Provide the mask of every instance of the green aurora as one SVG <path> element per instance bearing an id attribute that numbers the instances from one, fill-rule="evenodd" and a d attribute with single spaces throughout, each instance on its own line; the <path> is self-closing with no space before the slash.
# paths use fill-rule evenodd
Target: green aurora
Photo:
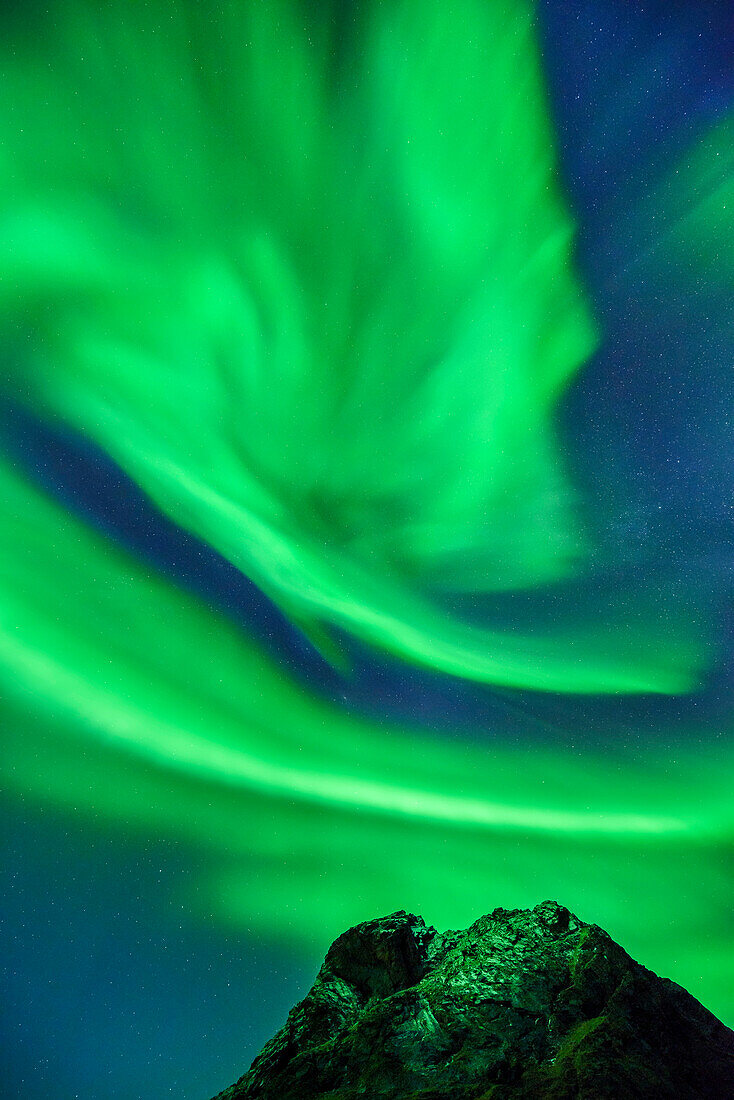
<path id="1" fill-rule="evenodd" d="M 557 405 L 599 345 L 600 331 L 574 265 L 574 223 L 560 179 L 531 3 L 521 0 L 364 4 L 357 30 L 340 36 L 329 10 L 284 2 L 216 4 L 216 17 L 193 4 L 64 3 L 21 44 L 4 45 L 0 233 L 0 318 L 6 399 L 40 417 L 62 422 L 103 449 L 167 516 L 240 568 L 334 663 L 347 666 L 350 636 L 382 654 L 492 687 L 575 694 L 682 693 L 696 689 L 712 666 L 714 630 L 700 601 L 668 598 L 654 585 L 591 600 L 581 587 L 572 613 L 521 631 L 460 615 L 455 607 L 584 580 L 595 557 L 557 431 Z M 0 661 L 5 743 L 0 768 L 9 790 L 132 830 L 178 836 L 205 853 L 210 878 L 183 901 L 211 918 L 323 947 L 350 922 L 401 907 L 441 927 L 462 926 L 495 905 L 528 906 L 549 895 L 603 926 L 642 962 L 682 983 L 719 1015 L 734 1020 L 731 863 L 734 847 L 730 731 L 685 750 L 659 739 L 612 753 L 579 744 L 577 749 L 465 742 L 354 715 L 297 681 L 243 629 L 75 518 L 7 458 L 0 464 L 0 496 L 7 511 L 0 529 Z M 693 250 L 707 271 L 708 208 L 693 204 L 687 221 L 673 205 L 666 249 Z M 705 176 L 713 144 L 730 140 L 729 122 L 689 162 Z M 716 234 L 732 230 L 715 201 Z"/>
<path id="2" fill-rule="evenodd" d="M 731 843 L 734 815 L 730 793 L 730 754 L 723 750 L 602 754 L 462 746 L 358 719 L 314 698 L 285 675 L 250 641 L 220 617 L 90 533 L 50 502 L 5 471 L 1 491 L 11 510 L 2 537 L 4 627 L 0 643 L 7 728 L 2 771 L 11 786 L 89 813 L 105 813 L 129 828 L 158 830 L 188 838 L 212 855 L 212 880 L 205 910 L 254 928 L 320 943 L 367 913 L 414 907 L 440 926 L 460 925 L 497 902 L 509 906 L 556 893 L 581 912 L 590 912 L 650 965 L 673 974 L 720 1012 L 731 1012 L 732 958 L 728 935 Z"/>
<path id="3" fill-rule="evenodd" d="M 332 43 L 306 40 L 293 4 L 224 5 L 216 21 L 170 4 L 150 5 L 132 21 L 128 5 L 68 6 L 50 41 L 11 62 L 6 208 L 0 240 L 10 331 L 23 348 L 8 386 L 95 439 L 171 518 L 209 543 L 244 572 L 328 651 L 333 625 L 407 659 L 462 677 L 510 686 L 577 692 L 683 691 L 693 687 L 706 663 L 706 640 L 689 609 L 670 611 L 643 592 L 641 621 L 630 624 L 625 608 L 581 608 L 548 636 L 472 625 L 446 610 L 457 595 L 524 589 L 577 574 L 588 550 L 555 436 L 553 412 L 560 393 L 595 347 L 595 327 L 571 264 L 572 223 L 561 196 L 529 4 L 462 0 L 463 19 L 437 1 L 373 6 L 346 83 L 333 75 Z M 121 71 L 130 90 L 123 100 L 116 91 Z M 193 59 L 187 33 L 201 46 Z"/>

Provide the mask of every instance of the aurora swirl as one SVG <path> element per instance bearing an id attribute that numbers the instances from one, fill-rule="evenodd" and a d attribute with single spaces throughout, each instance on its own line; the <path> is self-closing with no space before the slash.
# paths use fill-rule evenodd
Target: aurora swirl
<path id="1" fill-rule="evenodd" d="M 162 0 L 139 6 L 66 1 L 50 16 L 4 14 L 0 181 L 0 333 L 5 434 L 0 467 L 0 667 L 5 745 L 0 766 L 9 793 L 124 829 L 172 836 L 206 854 L 207 874 L 187 902 L 208 919 L 320 947 L 348 924 L 380 911 L 411 908 L 439 926 L 460 926 L 495 905 L 528 905 L 550 895 L 606 928 L 644 963 L 676 979 L 729 1021 L 733 1016 L 731 708 L 723 699 L 729 656 L 722 620 L 731 588 L 731 548 L 716 517 L 703 550 L 695 542 L 692 503 L 674 538 L 674 510 L 623 436 L 595 418 L 590 396 L 618 382 L 635 302 L 640 359 L 667 359 L 671 393 L 705 366 L 690 420 L 700 427 L 710 517 L 726 445 L 703 413 L 732 397 L 724 376 L 732 284 L 732 90 L 617 193 L 591 206 L 558 123 L 563 101 L 552 78 L 551 5 L 512 0 L 301 5 L 297 0 L 199 5 Z M 52 435 L 115 487 L 121 515 L 128 495 L 171 560 L 153 559 L 125 529 L 115 502 L 60 483 L 42 449 Z M 191 554 L 245 579 L 268 612 L 248 620 L 198 585 L 164 548 L 177 530 Z M 383 675 L 428 701 L 419 718 L 395 713 L 376 685 Z M 441 691 L 465 702 L 471 717 L 432 723 L 430 710 Z M 287 658 L 270 636 L 273 615 L 295 647 Z M 655 333 L 669 321 L 677 347 Z"/>

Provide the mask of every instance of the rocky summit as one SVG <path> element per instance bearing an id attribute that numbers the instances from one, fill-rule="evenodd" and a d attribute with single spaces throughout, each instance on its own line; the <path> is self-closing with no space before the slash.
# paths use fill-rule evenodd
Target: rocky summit
<path id="1" fill-rule="evenodd" d="M 497 909 L 464 931 L 437 932 L 420 918 L 402 911 L 352 927 L 333 943 L 312 988 L 238 1082 L 218 1095 L 217 1100 L 541 1100 L 634 1100 L 638 1098 L 685 1100 L 734 1098 L 734 1034 L 683 989 L 640 966 L 599 927 L 584 923 L 556 902 L 544 902 L 530 911 Z"/>

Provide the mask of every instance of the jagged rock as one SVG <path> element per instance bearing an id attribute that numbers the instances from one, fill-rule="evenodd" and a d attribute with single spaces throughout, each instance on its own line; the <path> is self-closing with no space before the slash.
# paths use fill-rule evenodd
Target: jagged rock
<path id="1" fill-rule="evenodd" d="M 665 1100 L 734 1099 L 734 1034 L 677 984 L 660 978 L 637 963 L 599 927 L 583 923 L 557 903 L 546 902 L 529 911 L 499 909 L 479 919 L 467 931 L 439 933 L 419 917 L 401 912 L 354 927 L 335 940 L 309 994 L 292 1009 L 284 1026 L 265 1047 L 246 1074 L 215 1100 L 551 1100 Z"/>

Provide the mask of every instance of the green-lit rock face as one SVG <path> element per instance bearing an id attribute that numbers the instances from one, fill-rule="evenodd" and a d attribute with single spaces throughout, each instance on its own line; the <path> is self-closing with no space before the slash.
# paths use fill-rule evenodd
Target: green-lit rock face
<path id="1" fill-rule="evenodd" d="M 214 1100 L 358 1100 L 362 1097 L 406 1100 L 570 1100 L 584 1096 L 654 1100 L 716 1100 L 734 1088 L 734 1035 L 682 989 L 636 964 L 601 928 L 583 923 L 557 903 L 545 902 L 528 911 L 495 910 L 462 932 L 438 933 L 420 918 L 403 912 L 364 923 L 342 934 L 331 947 L 308 995 L 291 1010 L 283 1028 L 269 1041 L 244 1076 Z"/>

